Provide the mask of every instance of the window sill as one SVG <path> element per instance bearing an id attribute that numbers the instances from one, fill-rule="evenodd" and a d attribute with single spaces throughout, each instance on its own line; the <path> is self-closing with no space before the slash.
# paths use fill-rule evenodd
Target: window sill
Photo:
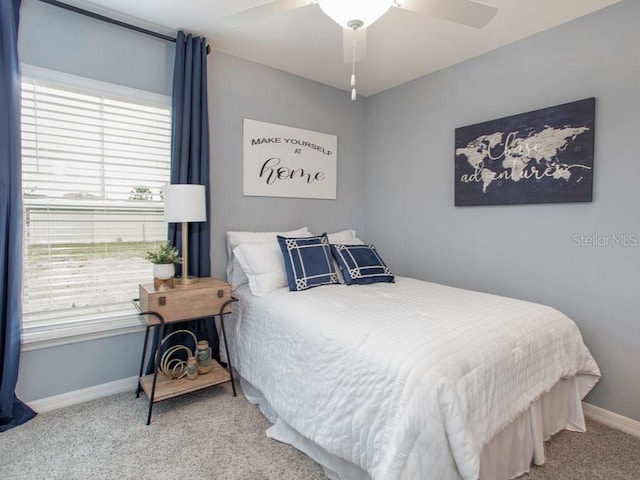
<path id="1" fill-rule="evenodd" d="M 100 319 L 89 322 L 83 321 L 60 325 L 50 325 L 28 326 L 23 327 L 21 348 L 23 352 L 65 345 L 132 333 L 143 332 L 144 328 L 137 314 Z"/>

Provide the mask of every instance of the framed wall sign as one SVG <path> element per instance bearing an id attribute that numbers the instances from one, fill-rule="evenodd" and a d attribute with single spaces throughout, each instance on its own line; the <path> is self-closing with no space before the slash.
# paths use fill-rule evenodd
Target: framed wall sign
<path id="1" fill-rule="evenodd" d="M 331 199 L 336 199 L 337 177 L 337 136 L 328 134 L 248 119 L 244 119 L 243 132 L 243 194 L 249 196 L 262 196 Z"/>
<path id="2" fill-rule="evenodd" d="M 581 202 L 592 202 L 594 142 L 595 97 L 455 129 L 455 206 L 546 203 Z"/>

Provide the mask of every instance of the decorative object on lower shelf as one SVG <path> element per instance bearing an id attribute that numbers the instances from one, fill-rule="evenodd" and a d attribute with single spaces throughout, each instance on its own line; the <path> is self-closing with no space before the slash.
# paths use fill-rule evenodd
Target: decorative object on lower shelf
<path id="1" fill-rule="evenodd" d="M 172 356 L 178 352 L 182 351 L 186 352 L 187 358 L 194 356 L 194 351 L 186 346 L 184 345 L 175 345 L 168 348 L 167 349 L 162 356 L 158 368 L 168 379 L 179 379 L 186 376 L 188 373 L 188 362 L 179 358 L 172 358 Z M 182 333 L 190 335 L 194 343 L 194 348 L 199 344 L 195 335 L 190 330 L 178 330 L 162 338 L 161 347 L 173 336 L 177 334 Z"/>
<path id="2" fill-rule="evenodd" d="M 196 352 L 198 374 L 205 374 L 211 371 L 213 367 L 212 361 L 212 351 L 209 346 L 208 341 L 202 340 L 197 342 L 197 354 Z"/>
<path id="3" fill-rule="evenodd" d="M 196 357 L 192 356 L 190 356 L 187 360 L 187 367 L 186 378 L 189 380 L 194 380 L 197 378 L 198 374 L 197 361 Z"/>

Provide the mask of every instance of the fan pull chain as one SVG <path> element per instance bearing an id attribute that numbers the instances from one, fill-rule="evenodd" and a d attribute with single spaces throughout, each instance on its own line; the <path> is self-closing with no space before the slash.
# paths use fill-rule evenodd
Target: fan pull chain
<path id="1" fill-rule="evenodd" d="M 356 88 L 355 66 L 356 60 L 356 28 L 354 28 L 353 31 L 352 54 L 352 72 L 350 85 L 351 87 L 351 101 L 355 101 L 357 97 Z"/>

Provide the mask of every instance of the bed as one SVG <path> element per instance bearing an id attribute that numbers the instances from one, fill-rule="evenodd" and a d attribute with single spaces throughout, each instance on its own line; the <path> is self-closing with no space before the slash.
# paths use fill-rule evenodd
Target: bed
<path id="1" fill-rule="evenodd" d="M 256 293 L 255 285 L 238 277 L 235 245 L 230 246 L 230 277 L 238 302 L 226 327 L 232 363 L 247 398 L 258 405 L 272 423 L 267 435 L 296 447 L 324 466 L 327 477 L 342 480 L 511 479 L 528 471 L 531 463 L 544 464 L 543 441 L 561 429 L 585 431 L 581 400 L 600 378 L 597 364 L 585 346 L 575 323 L 557 310 L 547 306 L 396 276 L 393 283 L 354 285 L 338 283 L 292 292 L 271 274 L 268 291 Z"/>

